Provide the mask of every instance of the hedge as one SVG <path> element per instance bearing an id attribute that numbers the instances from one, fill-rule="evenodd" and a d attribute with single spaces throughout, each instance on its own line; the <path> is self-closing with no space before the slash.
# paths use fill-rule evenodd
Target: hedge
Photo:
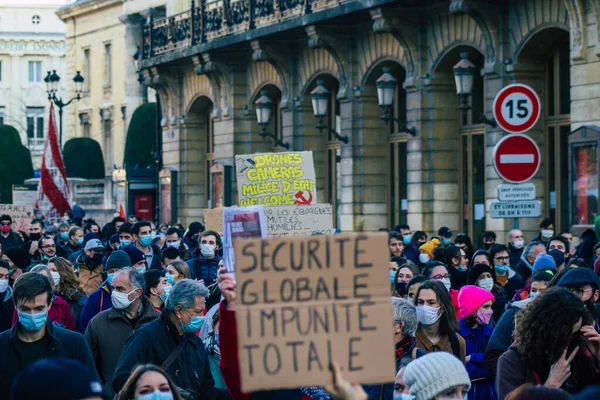
<path id="1" fill-rule="evenodd" d="M 157 135 L 158 135 L 156 122 L 157 118 L 157 107 L 156 103 L 148 103 L 140 106 L 136 109 L 131 119 L 128 129 L 124 154 L 124 163 L 132 167 L 137 165 L 142 169 L 154 164 L 154 159 L 151 153 L 156 152 Z"/>
<path id="2" fill-rule="evenodd" d="M 19 133 L 15 128 L 9 125 L 0 125 L 0 202 L 6 204 L 12 203 L 12 184 L 23 184 L 25 179 L 32 178 L 34 175 L 31 154 L 26 147 L 22 145 Z"/>
<path id="3" fill-rule="evenodd" d="M 105 171 L 104 160 L 101 148 L 98 142 L 90 138 L 72 138 L 65 143 L 63 149 L 63 157 L 66 169 L 67 177 L 73 177 L 89 179 L 103 179 L 105 176 Z"/>

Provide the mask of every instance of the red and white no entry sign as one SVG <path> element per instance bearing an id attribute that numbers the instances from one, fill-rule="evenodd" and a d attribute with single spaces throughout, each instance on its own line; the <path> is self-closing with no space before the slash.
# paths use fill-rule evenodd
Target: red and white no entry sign
<path id="1" fill-rule="evenodd" d="M 529 86 L 522 84 L 511 84 L 502 89 L 498 94 L 494 100 L 493 107 L 493 113 L 498 126 L 509 133 L 524 133 L 533 127 L 539 119 L 541 111 L 540 99 L 534 90 Z"/>
<path id="2" fill-rule="evenodd" d="M 522 134 L 512 134 L 504 137 L 496 144 L 493 153 L 493 164 L 496 171 L 500 177 L 509 182 L 514 183 L 521 183 L 529 180 L 536 174 L 540 166 L 541 158 L 540 150 L 534 140 L 527 136 Z"/>

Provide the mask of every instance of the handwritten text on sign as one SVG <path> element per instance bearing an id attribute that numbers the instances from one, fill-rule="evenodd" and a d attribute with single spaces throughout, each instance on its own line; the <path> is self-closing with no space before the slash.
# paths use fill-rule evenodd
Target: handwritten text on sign
<path id="1" fill-rule="evenodd" d="M 236 166 L 238 186 L 239 206 L 266 205 L 274 206 L 290 204 L 313 204 L 317 202 L 316 195 L 316 183 L 312 151 L 298 152 L 267 153 L 236 156 Z"/>
<path id="2" fill-rule="evenodd" d="M 0 204 L 0 215 L 5 214 L 11 216 L 13 223 L 12 229 L 16 231 L 21 231 L 27 233 L 29 232 L 29 226 L 31 221 L 34 217 L 33 212 L 33 207 L 24 205 Z"/>
<path id="3" fill-rule="evenodd" d="M 241 239 L 234 242 L 239 301 L 235 304 L 242 391 L 247 392 L 263 389 L 289 388 L 326 385 L 330 378 L 328 367 L 330 362 L 337 361 L 343 366 L 345 378 L 354 383 L 377 383 L 393 381 L 395 372 L 392 314 L 389 296 L 387 235 L 380 233 L 327 235 L 257 239 Z"/>
<path id="4" fill-rule="evenodd" d="M 264 207 L 264 211 L 267 223 L 268 237 L 291 236 L 318 234 L 333 234 L 332 209 L 331 204 L 314 204 L 312 205 L 292 205 L 268 207 Z"/>

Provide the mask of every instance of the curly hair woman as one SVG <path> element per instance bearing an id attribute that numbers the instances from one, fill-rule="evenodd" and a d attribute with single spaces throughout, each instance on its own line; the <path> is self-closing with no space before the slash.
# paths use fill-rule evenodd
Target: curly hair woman
<path id="1" fill-rule="evenodd" d="M 151 364 L 137 366 L 127 380 L 121 391 L 118 393 L 117 400 L 182 400 L 173 381 L 167 376 L 163 370 L 156 366 Z"/>
<path id="2" fill-rule="evenodd" d="M 88 298 L 84 291 L 80 289 L 80 283 L 75 273 L 73 264 L 66 259 L 61 257 L 54 257 L 48 261 L 48 268 L 54 277 L 57 273 L 59 277 L 59 282 L 55 286 L 55 293 L 60 295 L 67 303 L 72 313 L 75 324 L 75 329 L 79 331 L 79 325 L 81 313 Z"/>
<path id="3" fill-rule="evenodd" d="M 563 389 L 572 393 L 579 391 L 584 387 L 598 382 L 600 377 L 599 360 L 600 353 L 598 347 L 600 337 L 593 328 L 588 326 L 593 319 L 578 296 L 565 288 L 551 288 L 536 298 L 518 315 L 515 331 L 515 344 L 500 357 L 498 364 L 497 387 L 499 398 L 503 399 L 511 392 L 523 384 L 528 383 Z"/>

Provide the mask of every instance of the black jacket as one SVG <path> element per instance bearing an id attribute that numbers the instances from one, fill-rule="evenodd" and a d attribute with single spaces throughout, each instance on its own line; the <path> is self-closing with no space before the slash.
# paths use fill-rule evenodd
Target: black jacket
<path id="1" fill-rule="evenodd" d="M 12 320 L 14 309 L 14 305 L 12 296 L 13 292 L 11 287 L 9 286 L 4 293 L 0 293 L 0 333 L 10 329 L 12 325 Z"/>
<path id="2" fill-rule="evenodd" d="M 64 357 L 80 361 L 84 364 L 96 375 L 96 368 L 89 348 L 82 334 L 70 331 L 61 327 L 55 326 L 49 320 L 46 324 L 46 335 L 48 339 L 48 349 L 51 357 Z M 18 340 L 16 332 L 21 323 L 16 323 L 13 328 L 0 334 L 0 354 L 2 358 L 2 362 L 0 362 L 0 398 L 5 399 L 9 397 L 10 387 L 12 382 L 23 368 L 21 357 L 17 351 L 15 343 Z"/>
<path id="3" fill-rule="evenodd" d="M 517 263 L 518 265 L 521 260 L 521 256 L 523 252 L 524 248 L 523 247 L 519 249 L 515 248 L 511 243 L 508 244 L 509 251 L 509 255 L 510 265 L 514 268 L 516 269 Z"/>
<path id="4" fill-rule="evenodd" d="M 10 248 L 17 247 L 21 246 L 24 242 L 23 238 L 17 233 L 15 231 L 11 230 L 7 236 L 8 237 L 4 237 L 4 236 L 0 234 L 0 243 L 2 247 L 3 250 L 6 250 Z"/>
<path id="5" fill-rule="evenodd" d="M 178 356 L 165 372 L 174 380 L 175 385 L 189 392 L 195 393 L 199 400 L 216 399 L 218 391 L 214 388 L 214 382 L 210 369 L 209 362 L 203 342 L 194 334 L 179 335 L 177 328 L 170 320 L 164 311 L 159 318 L 146 324 L 129 337 L 125 344 L 113 376 L 113 387 L 116 394 L 120 391 L 136 365 L 150 363 L 159 366 L 166 360 L 180 342 L 184 341 L 183 347 Z"/>

